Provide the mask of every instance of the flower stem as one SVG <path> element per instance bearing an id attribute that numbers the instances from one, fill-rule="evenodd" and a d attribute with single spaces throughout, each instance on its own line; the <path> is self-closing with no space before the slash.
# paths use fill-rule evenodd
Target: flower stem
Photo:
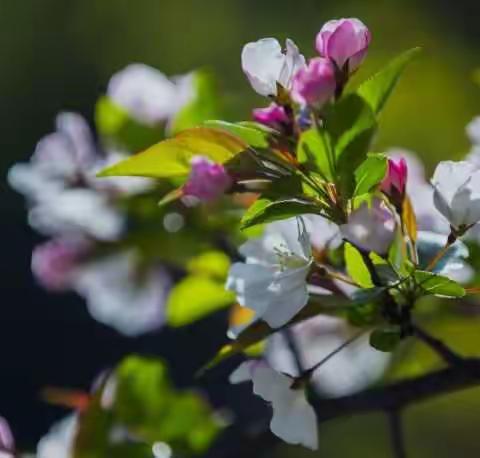
<path id="1" fill-rule="evenodd" d="M 388 417 L 391 437 L 392 449 L 394 458 L 406 458 L 407 456 L 405 445 L 402 419 L 400 410 L 394 409 L 389 411 L 388 412 Z"/>

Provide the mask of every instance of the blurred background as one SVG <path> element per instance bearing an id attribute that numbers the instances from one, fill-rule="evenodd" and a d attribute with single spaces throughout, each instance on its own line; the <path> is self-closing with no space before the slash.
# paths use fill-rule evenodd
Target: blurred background
<path id="1" fill-rule="evenodd" d="M 193 371 L 212 353 L 220 341 L 206 341 L 193 356 L 189 344 L 196 335 L 182 330 L 175 349 L 169 346 L 168 331 L 160 336 L 128 339 L 93 321 L 86 311 L 82 300 L 72 295 L 50 295 L 35 285 L 30 272 L 30 253 L 38 237 L 27 227 L 23 198 L 7 188 L 5 176 L 12 163 L 28 159 L 40 137 L 53 130 L 53 119 L 59 110 L 79 111 L 92 121 L 94 104 L 112 74 L 132 62 L 145 62 L 172 76 L 200 66 L 214 69 L 224 94 L 226 119 L 247 119 L 251 108 L 265 103 L 252 92 L 240 69 L 240 52 L 244 43 L 262 37 L 293 38 L 305 55 L 312 55 L 315 34 L 326 20 L 337 17 L 360 17 L 374 34 L 371 52 L 358 78 L 366 76 L 395 54 L 416 45 L 425 48 L 422 57 L 410 67 L 385 112 L 377 149 L 400 145 L 418 153 L 430 169 L 440 159 L 461 157 L 469 148 L 464 126 L 480 111 L 480 88 L 475 81 L 475 70 L 480 67 L 480 2 L 473 0 L 334 0 L 262 0 L 205 0 L 201 2 L 192 0 L 0 0 L 0 101 L 2 192 L 2 250 L 1 275 L 2 299 L 0 413 L 9 419 L 21 448 L 32 448 L 62 411 L 43 403 L 38 396 L 40 388 L 46 385 L 86 388 L 102 367 L 112 364 L 131 351 L 161 352 L 172 361 L 182 358 Z M 474 457 L 480 454 L 476 430 L 480 413 L 480 393 L 474 390 L 411 409 L 407 418 L 407 444 L 411 457 L 451 457 L 453 449 L 458 456 Z M 389 456 L 386 428 L 381 415 L 340 421 L 322 426 L 319 457 Z M 218 384 L 218 391 L 229 389 L 223 377 L 209 382 Z M 187 379 L 188 368 L 177 371 L 177 380 Z M 291 455 L 300 456 L 308 453 L 293 448 Z"/>

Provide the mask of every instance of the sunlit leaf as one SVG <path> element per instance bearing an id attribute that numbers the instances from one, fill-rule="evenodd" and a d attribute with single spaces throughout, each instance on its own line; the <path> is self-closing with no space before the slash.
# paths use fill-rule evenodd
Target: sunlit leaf
<path id="1" fill-rule="evenodd" d="M 193 274 L 209 276 L 221 280 L 225 280 L 230 266 L 230 259 L 223 251 L 208 251 L 191 259 L 187 265 L 187 270 Z"/>
<path id="2" fill-rule="evenodd" d="M 371 107 L 375 114 L 380 113 L 393 90 L 406 66 L 420 53 L 421 49 L 417 47 L 409 50 L 396 57 L 381 70 L 363 83 L 358 89 L 357 93 L 365 99 Z"/>
<path id="3" fill-rule="evenodd" d="M 387 157 L 382 154 L 375 154 L 371 153 L 359 167 L 354 171 L 355 179 L 355 189 L 354 194 L 355 196 L 364 194 L 369 192 L 377 186 L 382 181 L 385 176 L 387 168 Z"/>
<path id="4" fill-rule="evenodd" d="M 213 128 L 226 131 L 238 137 L 254 148 L 268 148 L 269 144 L 269 138 L 270 134 L 269 131 L 261 130 L 246 126 L 239 123 L 234 123 L 218 120 L 210 120 L 203 123 L 204 127 Z"/>
<path id="5" fill-rule="evenodd" d="M 157 178 L 164 178 L 187 175 L 190 169 L 190 161 L 193 156 L 202 155 L 218 163 L 225 163 L 239 153 L 248 148 L 247 144 L 242 140 L 224 131 L 203 127 L 183 131 L 173 138 L 160 142 L 144 151 L 101 171 L 98 176 L 102 177 L 113 176 L 139 176 Z"/>
<path id="6" fill-rule="evenodd" d="M 313 127 L 303 132 L 300 137 L 297 149 L 297 158 L 300 163 L 306 165 L 309 170 L 317 172 L 323 177 L 329 181 L 333 181 L 333 171 L 329 159 L 329 155 L 333 156 L 333 154 L 328 150 L 331 149 L 329 135 L 326 130 Z"/>
<path id="7" fill-rule="evenodd" d="M 167 323 L 171 326 L 177 327 L 189 324 L 233 303 L 235 299 L 235 295 L 232 292 L 225 290 L 224 283 L 202 275 L 190 275 L 178 282 L 172 289 L 169 296 L 166 307 Z"/>
<path id="8" fill-rule="evenodd" d="M 349 243 L 345 243 L 344 250 L 345 261 L 346 265 L 346 269 L 349 276 L 359 285 L 364 288 L 371 288 L 374 286 L 372 282 L 370 274 L 361 254 L 354 246 Z"/>
<path id="9" fill-rule="evenodd" d="M 465 296 L 466 292 L 462 286 L 456 282 L 446 277 L 430 272 L 418 270 L 414 272 L 414 277 L 420 290 L 425 294 L 429 294 L 439 296 L 451 298 L 457 298 Z"/>
<path id="10" fill-rule="evenodd" d="M 403 203 L 402 213 L 402 217 L 404 225 L 408 235 L 413 242 L 416 242 L 417 238 L 417 225 L 415 213 L 410 199 L 408 196 L 406 196 Z"/>
<path id="11" fill-rule="evenodd" d="M 263 224 L 279 220 L 290 218 L 298 215 L 313 214 L 321 214 L 321 208 L 311 203 L 293 199 L 289 200 L 273 201 L 273 202 L 268 199 L 258 199 L 247 211 L 244 215 L 241 221 L 241 228 L 247 228 L 259 224 Z"/>

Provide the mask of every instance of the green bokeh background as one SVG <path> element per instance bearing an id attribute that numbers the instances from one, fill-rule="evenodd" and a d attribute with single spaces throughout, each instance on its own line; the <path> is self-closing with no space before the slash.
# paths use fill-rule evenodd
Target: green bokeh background
<path id="1" fill-rule="evenodd" d="M 246 119 L 251 108 L 266 103 L 252 92 L 240 69 L 239 58 L 243 43 L 265 36 L 294 39 L 306 55 L 314 55 L 313 40 L 322 23 L 333 17 L 358 16 L 369 26 L 374 36 L 369 59 L 357 78 L 365 77 L 396 53 L 414 46 L 423 46 L 423 56 L 411 66 L 384 113 L 377 150 L 392 146 L 406 147 L 422 156 L 430 170 L 439 159 L 460 158 L 469 148 L 464 126 L 480 111 L 480 89 L 473 80 L 474 71 L 480 64 L 480 33 L 477 29 L 480 6 L 478 1 L 351 0 L 297 1 L 275 0 L 0 0 L 0 88 L 1 164 L 3 177 L 10 163 L 28 158 L 38 138 L 51 130 L 55 114 L 60 110 L 76 110 L 92 118 L 95 99 L 104 91 L 110 75 L 132 62 L 145 62 L 169 74 L 178 74 L 200 66 L 210 67 L 216 72 L 224 95 L 226 116 L 230 119 Z M 408 412 L 406 429 L 409 458 L 480 457 L 480 445 L 477 432 L 480 415 L 480 391 L 472 390 L 415 407 Z M 333 422 L 321 427 L 319 456 L 331 458 L 367 457 L 380 458 L 391 456 L 384 417 L 380 414 Z M 5 219 L 21 222 L 25 217 L 20 198 L 9 192 L 2 194 L 1 204 Z M 472 349 L 479 340 L 478 317 L 463 337 Z M 313 455 L 296 448 L 278 449 L 278 456 L 307 457 Z"/>

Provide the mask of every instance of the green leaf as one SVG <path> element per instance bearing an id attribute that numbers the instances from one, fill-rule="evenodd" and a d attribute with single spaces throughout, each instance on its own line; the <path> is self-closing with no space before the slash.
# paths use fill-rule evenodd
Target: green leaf
<path id="1" fill-rule="evenodd" d="M 235 296 L 232 292 L 225 290 L 223 282 L 219 282 L 209 277 L 198 275 L 191 275 L 186 277 L 176 284 L 171 291 L 166 306 L 167 323 L 171 326 L 177 327 L 189 324 L 229 305 L 234 302 Z"/>
<path id="2" fill-rule="evenodd" d="M 418 270 L 414 272 L 414 277 L 419 287 L 425 295 L 433 295 L 451 298 L 459 298 L 465 296 L 466 292 L 464 288 L 456 282 L 446 277 L 430 272 Z"/>
<path id="3" fill-rule="evenodd" d="M 328 132 L 323 129 L 318 129 L 314 127 L 303 132 L 300 137 L 297 149 L 297 158 L 300 163 L 305 165 L 312 171 L 317 172 L 328 181 L 333 181 L 333 173 L 332 168 L 329 163 L 329 150 L 330 140 Z"/>
<path id="4" fill-rule="evenodd" d="M 99 177 L 116 176 L 139 176 L 157 178 L 164 178 L 187 175 L 190 169 L 190 159 L 196 155 L 202 155 L 218 163 L 224 163 L 249 147 L 243 140 L 242 140 L 224 131 L 202 127 L 183 131 L 173 138 L 160 142 L 144 151 L 101 171 L 98 175 Z"/>
<path id="5" fill-rule="evenodd" d="M 279 220 L 290 218 L 298 215 L 309 214 L 320 214 L 320 208 L 314 204 L 297 200 L 292 200 L 272 201 L 263 198 L 257 200 L 245 213 L 241 221 L 241 228 L 244 229 L 259 224 L 263 224 Z"/>
<path id="6" fill-rule="evenodd" d="M 356 187 L 355 187 L 354 196 L 362 195 L 371 191 L 382 181 L 385 176 L 387 169 L 388 160 L 386 156 L 382 154 L 377 154 L 369 153 L 367 159 L 354 171 Z"/>
<path id="7" fill-rule="evenodd" d="M 361 254 L 354 246 L 347 242 L 346 242 L 344 246 L 344 252 L 346 267 L 347 272 L 350 277 L 363 288 L 371 288 L 374 286 L 372 282 L 370 274 Z"/>
<path id="8" fill-rule="evenodd" d="M 377 123 L 373 112 L 368 104 L 359 96 L 355 94 L 349 94 L 343 98 L 335 105 L 325 121 L 326 127 L 331 137 L 337 163 L 336 166 L 337 179 L 341 187 L 342 195 L 346 198 L 352 197 L 355 189 L 355 171 L 366 158 L 371 145 L 372 139 L 376 131 Z"/>
<path id="9" fill-rule="evenodd" d="M 192 391 L 176 391 L 170 383 L 167 368 L 161 360 L 135 356 L 126 359 L 115 371 L 116 379 L 116 394 L 112 412 L 119 424 L 127 427 L 130 433 L 150 443 L 161 441 L 166 442 L 181 455 L 185 453 L 200 453 L 206 450 L 220 430 L 220 426 L 215 419 L 209 406 L 202 397 Z"/>
<path id="10" fill-rule="evenodd" d="M 103 96 L 98 101 L 95 108 L 95 122 L 98 133 L 106 143 L 110 143 L 114 146 L 124 148 L 129 151 L 136 152 L 144 149 L 151 145 L 156 143 L 164 138 L 164 126 L 161 125 L 152 127 L 141 123 L 133 119 L 124 108 L 116 104 L 110 98 Z"/>
<path id="11" fill-rule="evenodd" d="M 219 114 L 219 108 L 216 82 L 213 74 L 205 70 L 198 70 L 191 75 L 194 94 L 193 99 L 177 113 L 172 121 L 171 132 L 176 133 L 200 125 L 203 121 L 217 117 Z"/>
<path id="12" fill-rule="evenodd" d="M 375 114 L 379 114 L 383 108 L 399 79 L 406 66 L 420 53 L 421 48 L 413 48 L 401 54 L 388 63 L 384 68 L 367 80 L 358 88 L 357 93 L 367 101 Z"/>
<path id="13" fill-rule="evenodd" d="M 401 335 L 400 328 L 395 326 L 387 327 L 373 330 L 370 336 L 369 342 L 371 346 L 376 349 L 383 352 L 390 352 L 394 350 L 396 346 L 400 343 Z"/>
<path id="14" fill-rule="evenodd" d="M 225 280 L 230 266 L 230 259 L 224 252 L 218 251 L 208 251 L 190 260 L 187 265 L 187 270 L 191 273 L 197 275 L 204 275 L 221 280 Z"/>
<path id="15" fill-rule="evenodd" d="M 254 148 L 269 148 L 269 142 L 270 132 L 268 131 L 262 130 L 248 126 L 242 125 L 242 123 L 234 123 L 218 120 L 210 120 L 203 123 L 204 127 L 219 129 L 230 133 L 241 139 Z"/>

